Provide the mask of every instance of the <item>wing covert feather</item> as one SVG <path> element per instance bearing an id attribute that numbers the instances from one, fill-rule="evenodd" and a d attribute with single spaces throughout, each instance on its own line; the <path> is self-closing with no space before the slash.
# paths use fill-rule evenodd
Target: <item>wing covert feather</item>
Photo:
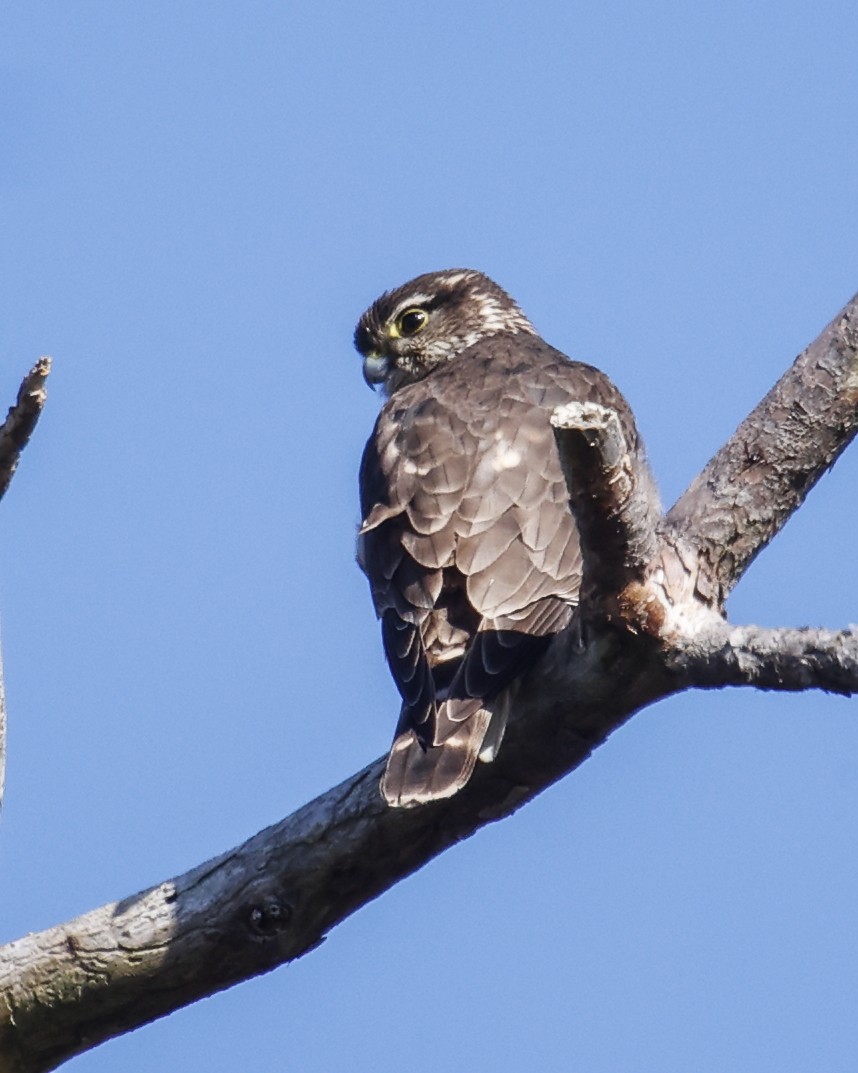
<path id="1" fill-rule="evenodd" d="M 385 794 L 393 803 L 408 804 L 454 793 L 469 777 L 485 738 L 495 750 L 504 728 L 489 730 L 492 700 L 539 657 L 553 636 L 569 624 L 580 588 L 582 564 L 579 545 L 549 418 L 554 407 L 570 400 L 595 401 L 618 410 L 629 444 L 638 449 L 637 433 L 629 407 L 608 379 L 595 368 L 570 361 L 534 335 L 512 334 L 487 338 L 431 374 L 398 390 L 382 410 L 362 459 L 360 556 L 381 622 L 386 655 L 404 703 L 385 779 Z"/>

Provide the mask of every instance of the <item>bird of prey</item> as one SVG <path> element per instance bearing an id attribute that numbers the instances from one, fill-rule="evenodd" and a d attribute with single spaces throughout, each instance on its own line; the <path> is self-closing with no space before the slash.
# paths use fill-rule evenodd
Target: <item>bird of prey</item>
<path id="1" fill-rule="evenodd" d="M 401 715 L 380 788 L 390 806 L 408 807 L 453 795 L 468 782 L 477 760 L 493 760 L 503 736 L 511 685 L 543 654 L 553 636 L 570 624 L 583 574 L 580 547 L 550 423 L 553 408 L 572 400 L 597 402 L 618 412 L 629 447 L 640 446 L 630 408 L 609 379 L 594 367 L 571 360 L 542 340 L 511 296 L 478 271 L 455 269 L 423 275 L 381 296 L 361 317 L 354 335 L 368 384 L 381 386 L 387 398 L 364 452 L 360 469 L 361 522 L 357 557 L 369 581 L 388 663 L 402 699 Z"/>

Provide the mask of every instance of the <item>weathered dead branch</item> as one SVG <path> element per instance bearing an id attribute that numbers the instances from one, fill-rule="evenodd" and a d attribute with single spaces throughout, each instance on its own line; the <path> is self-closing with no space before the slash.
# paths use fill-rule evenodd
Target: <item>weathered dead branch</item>
<path id="1" fill-rule="evenodd" d="M 670 529 L 694 544 L 722 602 L 756 556 L 780 530 L 819 479 L 852 440 L 858 427 L 858 299 L 854 298 L 804 352 L 707 465 L 666 516 Z"/>
<path id="2" fill-rule="evenodd" d="M 696 687 L 752 686 L 763 689 L 794 691 L 817 689 L 849 696 L 858 692 L 858 627 L 838 631 L 806 628 L 764 628 L 753 626 L 734 626 L 722 621 L 696 636 L 693 641 L 678 649 L 670 663 L 683 680 Z"/>
<path id="3" fill-rule="evenodd" d="M 642 581 L 657 557 L 658 545 L 657 530 L 661 517 L 657 491 L 646 462 L 626 440 L 617 413 L 594 402 L 573 402 L 558 408 L 552 417 L 558 449 L 581 542 L 586 587 L 582 594 L 582 604 L 595 597 L 601 601 L 618 597 L 629 584 Z"/>
<path id="4" fill-rule="evenodd" d="M 636 710 L 679 689 L 744 684 L 780 689 L 819 688 L 849 693 L 856 688 L 856 639 L 854 631 L 776 631 L 730 626 L 719 615 L 724 596 L 854 436 L 858 423 L 858 297 L 799 359 L 707 467 L 661 523 L 647 482 L 610 413 L 569 412 L 557 416 L 559 444 L 573 481 L 590 487 L 585 497 L 571 497 L 587 548 L 585 586 L 598 576 L 614 597 L 584 603 L 572 627 L 556 640 L 546 657 L 514 690 L 509 731 L 497 761 L 480 769 L 460 795 L 418 809 L 388 809 L 378 793 L 379 761 L 231 852 L 162 885 L 0 949 L 0 1052 L 10 1073 L 33 1073 L 54 1068 L 75 1053 L 313 949 L 336 923 L 450 846 L 492 820 L 502 818 L 579 764 Z"/>
<path id="5" fill-rule="evenodd" d="M 16 470 L 21 453 L 32 435 L 47 398 L 45 383 L 51 368 L 51 357 L 44 356 L 40 358 L 23 380 L 18 393 L 16 402 L 9 410 L 6 418 L 0 429 L 0 499 L 4 495 Z"/>

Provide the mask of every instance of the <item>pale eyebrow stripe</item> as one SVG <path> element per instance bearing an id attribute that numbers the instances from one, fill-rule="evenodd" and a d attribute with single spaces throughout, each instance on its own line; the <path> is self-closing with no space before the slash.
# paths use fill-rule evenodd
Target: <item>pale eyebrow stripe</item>
<path id="1" fill-rule="evenodd" d="M 390 319 L 393 320 L 403 311 L 415 305 L 425 304 L 431 301 L 432 296 L 422 293 L 415 293 L 398 303 L 391 314 Z"/>

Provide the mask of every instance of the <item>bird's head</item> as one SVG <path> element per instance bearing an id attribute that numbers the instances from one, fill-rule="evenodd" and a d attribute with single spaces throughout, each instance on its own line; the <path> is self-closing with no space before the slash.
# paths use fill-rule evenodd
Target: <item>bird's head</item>
<path id="1" fill-rule="evenodd" d="M 454 358 L 484 338 L 506 332 L 527 332 L 535 335 L 535 330 L 514 301 L 503 289 L 483 274 L 472 270 L 452 269 L 423 275 L 381 296 L 360 318 L 354 337 L 356 349 L 364 356 L 364 377 L 371 386 L 380 385 L 388 396 L 403 386 L 421 379 L 438 366 Z"/>

